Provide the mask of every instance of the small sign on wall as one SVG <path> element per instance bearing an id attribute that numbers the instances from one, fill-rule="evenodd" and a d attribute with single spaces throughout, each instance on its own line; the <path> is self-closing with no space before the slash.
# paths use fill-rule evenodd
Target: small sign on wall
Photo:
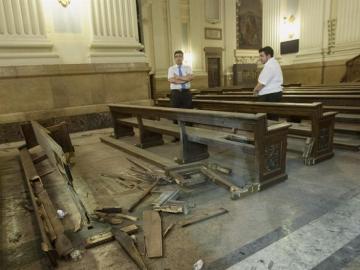
<path id="1" fill-rule="evenodd" d="M 299 50 L 299 39 L 294 39 L 296 40 L 292 40 L 281 42 L 280 45 L 280 54 L 282 55 L 286 54 L 297 53 Z"/>
<path id="2" fill-rule="evenodd" d="M 205 39 L 220 40 L 222 40 L 222 29 L 218 28 L 205 28 Z"/>

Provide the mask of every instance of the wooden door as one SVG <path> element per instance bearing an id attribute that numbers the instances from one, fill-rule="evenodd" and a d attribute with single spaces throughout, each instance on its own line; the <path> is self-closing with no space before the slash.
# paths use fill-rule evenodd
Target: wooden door
<path id="1" fill-rule="evenodd" d="M 221 85 L 220 70 L 221 66 L 220 65 L 220 58 L 213 58 L 209 57 L 207 62 L 208 66 L 207 65 L 208 75 L 208 86 L 209 88 L 222 86 Z"/>

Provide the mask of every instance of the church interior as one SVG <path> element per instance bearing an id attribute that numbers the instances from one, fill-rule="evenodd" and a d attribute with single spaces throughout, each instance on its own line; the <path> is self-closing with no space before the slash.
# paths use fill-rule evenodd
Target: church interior
<path id="1" fill-rule="evenodd" d="M 0 269 L 13 270 L 77 269 L 222 270 L 360 270 L 360 0 L 0 0 Z"/>

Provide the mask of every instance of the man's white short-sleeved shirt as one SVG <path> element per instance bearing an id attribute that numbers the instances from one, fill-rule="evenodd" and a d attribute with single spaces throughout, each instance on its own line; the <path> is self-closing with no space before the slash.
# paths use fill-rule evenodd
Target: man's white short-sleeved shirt
<path id="1" fill-rule="evenodd" d="M 259 95 L 262 95 L 274 93 L 282 91 L 283 77 L 282 71 L 280 65 L 276 59 L 272 57 L 265 63 L 264 67 L 259 76 L 258 81 L 260 83 L 264 85 L 264 87 L 260 90 Z"/>
<path id="2" fill-rule="evenodd" d="M 175 75 L 180 76 L 179 73 L 179 67 L 178 65 L 174 65 L 168 68 L 168 79 L 175 77 L 173 76 Z M 191 88 L 191 84 L 192 83 L 188 82 L 184 84 L 175 84 L 171 83 L 170 85 L 170 89 L 172 90 L 181 89 L 189 89 Z M 190 66 L 185 65 L 181 65 L 180 67 L 182 75 L 183 76 L 192 75 L 192 70 Z"/>

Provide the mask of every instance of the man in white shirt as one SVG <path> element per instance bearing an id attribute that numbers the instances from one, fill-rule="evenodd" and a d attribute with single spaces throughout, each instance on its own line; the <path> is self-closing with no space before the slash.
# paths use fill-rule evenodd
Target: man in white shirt
<path id="1" fill-rule="evenodd" d="M 282 71 L 280 65 L 277 61 L 273 56 L 274 52 L 272 48 L 268 46 L 264 47 L 259 50 L 259 55 L 261 63 L 265 65 L 259 76 L 257 85 L 254 89 L 254 95 L 258 95 L 258 101 L 265 102 L 280 102 L 282 97 L 282 90 L 283 78 Z M 268 119 L 274 120 L 278 120 L 277 116 L 269 114 Z"/>
<path id="2" fill-rule="evenodd" d="M 170 97 L 171 102 L 171 106 L 175 108 L 192 108 L 192 96 L 190 92 L 191 82 L 193 78 L 191 66 L 183 65 L 183 60 L 184 56 L 183 51 L 179 50 L 174 52 L 174 59 L 176 64 L 168 68 L 168 80 L 170 83 L 171 94 Z"/>

